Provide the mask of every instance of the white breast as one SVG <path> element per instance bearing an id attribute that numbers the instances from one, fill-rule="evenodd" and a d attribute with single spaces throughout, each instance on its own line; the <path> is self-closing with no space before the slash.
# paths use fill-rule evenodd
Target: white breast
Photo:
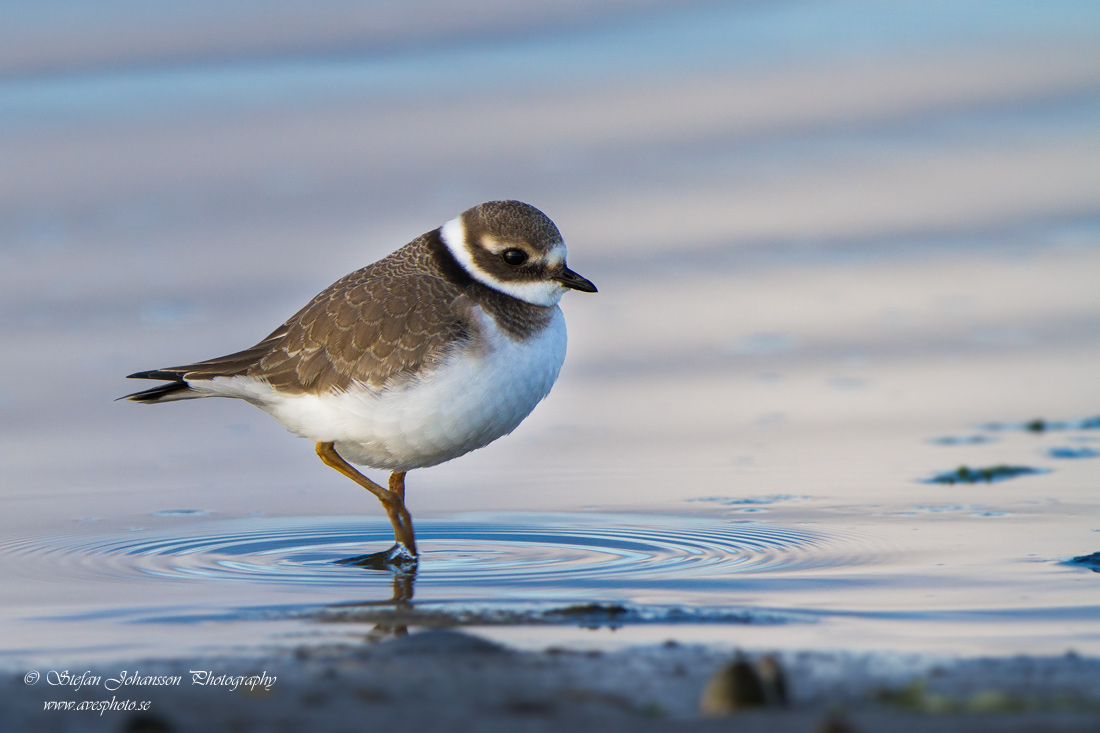
<path id="1" fill-rule="evenodd" d="M 248 400 L 273 415 L 291 431 L 315 441 L 334 441 L 339 454 L 349 461 L 374 468 L 404 471 L 438 464 L 482 447 L 513 430 L 550 391 L 558 376 L 566 351 L 566 328 L 561 310 L 555 306 L 550 322 L 542 331 L 523 341 L 516 341 L 498 329 L 492 319 L 481 313 L 482 332 L 467 349 L 455 353 L 447 362 L 402 386 L 376 390 L 362 384 L 340 393 L 286 395 L 276 392 L 264 382 L 249 378 L 217 378 L 210 384 L 192 383 L 193 388 Z"/>

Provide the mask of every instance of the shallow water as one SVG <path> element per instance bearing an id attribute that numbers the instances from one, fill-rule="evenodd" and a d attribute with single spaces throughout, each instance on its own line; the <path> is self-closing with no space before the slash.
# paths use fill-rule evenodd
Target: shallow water
<path id="1" fill-rule="evenodd" d="M 0 475 L 6 512 L 0 518 L 0 663 L 230 651 L 358 638 L 393 619 L 394 576 L 332 562 L 386 547 L 389 534 L 376 501 L 317 461 L 310 446 L 245 404 L 213 400 L 149 408 L 112 401 L 129 390 L 122 374 L 227 353 L 259 339 L 322 287 L 481 200 L 516 196 L 547 210 L 566 234 L 572 267 L 598 284 L 599 295 L 565 297 L 571 351 L 553 395 L 511 436 L 453 463 L 409 475 L 409 501 L 425 553 L 417 576 L 400 589 L 411 624 L 458 622 L 518 645 L 616 644 L 674 638 L 755 647 L 899 649 L 940 653 L 1100 653 L 1099 575 L 1071 560 L 1100 550 L 1100 391 L 1096 377 L 1100 356 L 1100 167 L 1100 17 L 1091 3 L 889 3 L 652 3 L 634 7 L 531 3 L 472 26 L 441 11 L 428 21 L 397 7 L 305 24 L 294 7 L 272 6 L 262 30 L 245 15 L 220 17 L 224 35 L 196 44 L 214 4 L 135 14 L 126 2 L 103 4 L 105 30 L 86 43 L 27 3 L 0 31 L 25 30 L 0 53 Z"/>
<path id="2" fill-rule="evenodd" d="M 670 587 L 701 593 L 735 573 L 827 567 L 838 563 L 827 555 L 825 537 L 813 531 L 768 526 L 757 522 L 718 523 L 671 517 L 620 517 L 595 514 L 551 515 L 500 517 L 493 521 L 431 521 L 419 523 L 424 569 L 415 575 L 420 597 L 432 598 L 432 591 L 465 594 L 486 582 L 504 588 L 575 593 L 584 588 Z M 84 578 L 90 573 L 118 580 L 134 580 L 149 576 L 172 580 L 193 579 L 331 586 L 342 589 L 385 586 L 390 574 L 337 564 L 339 560 L 393 540 L 389 524 L 366 525 L 358 518 L 299 518 L 206 521 L 162 531 L 133 531 L 126 534 L 38 538 L 5 543 L 2 550 L 61 578 Z"/>

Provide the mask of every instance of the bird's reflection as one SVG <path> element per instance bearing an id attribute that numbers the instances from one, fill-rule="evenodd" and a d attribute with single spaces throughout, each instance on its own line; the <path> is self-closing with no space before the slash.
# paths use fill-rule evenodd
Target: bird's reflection
<path id="1" fill-rule="evenodd" d="M 366 635 L 365 640 L 373 643 L 388 638 L 408 635 L 408 622 L 403 618 L 408 616 L 412 610 L 417 566 L 415 560 L 411 563 L 393 563 L 390 551 L 377 553 L 338 560 L 338 564 L 360 567 L 366 572 L 390 572 L 393 578 L 391 599 L 360 601 L 335 604 L 329 607 L 335 609 L 378 608 L 392 606 L 393 610 L 392 618 L 379 621 Z"/>
<path id="2" fill-rule="evenodd" d="M 393 576 L 393 589 L 391 602 L 400 608 L 407 608 L 411 609 L 416 573 L 415 568 L 410 571 L 394 571 Z"/>

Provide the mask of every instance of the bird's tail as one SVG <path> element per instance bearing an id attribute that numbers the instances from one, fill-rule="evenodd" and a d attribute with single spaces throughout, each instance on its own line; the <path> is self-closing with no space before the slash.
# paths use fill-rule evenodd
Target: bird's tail
<path id="1" fill-rule="evenodd" d="M 168 383 L 118 398 L 143 403 L 156 403 L 216 396 L 242 396 L 237 394 L 223 393 L 213 390 L 202 389 L 203 384 L 220 377 L 230 377 L 243 375 L 273 349 L 286 334 L 288 327 L 284 324 L 259 343 L 248 349 L 221 357 L 183 366 L 171 367 L 134 373 L 126 378 L 162 380 Z M 192 389 L 190 381 L 199 381 L 200 389 Z"/>

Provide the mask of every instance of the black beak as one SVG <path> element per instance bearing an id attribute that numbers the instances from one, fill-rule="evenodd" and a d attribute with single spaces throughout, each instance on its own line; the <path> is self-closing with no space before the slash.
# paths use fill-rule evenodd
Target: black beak
<path id="1" fill-rule="evenodd" d="M 594 293 L 597 292 L 597 288 L 592 282 L 573 271 L 566 266 L 560 274 L 554 277 L 553 279 L 568 288 L 584 292 Z"/>

